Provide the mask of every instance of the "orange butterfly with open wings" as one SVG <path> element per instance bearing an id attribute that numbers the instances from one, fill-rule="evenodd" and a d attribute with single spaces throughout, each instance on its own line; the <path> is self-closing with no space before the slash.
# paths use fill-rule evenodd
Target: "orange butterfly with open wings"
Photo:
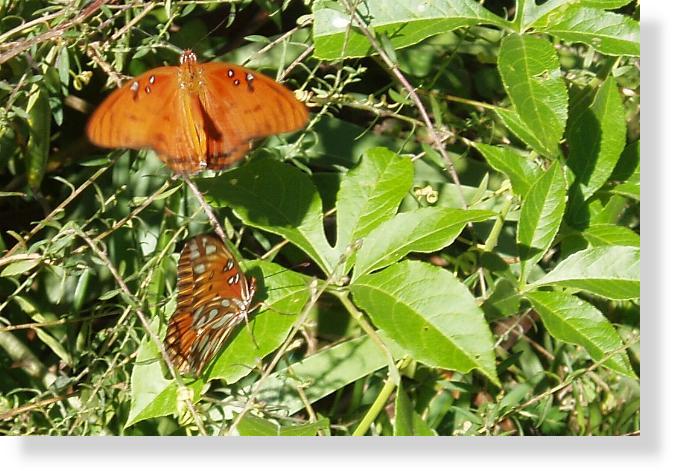
<path id="1" fill-rule="evenodd" d="M 242 159 L 249 150 L 251 140 L 279 133 L 295 131 L 304 127 L 308 119 L 308 109 L 285 87 L 266 76 L 236 65 L 214 62 L 199 64 L 193 51 L 187 50 L 181 54 L 179 66 L 168 66 L 152 69 L 131 80 L 107 97 L 91 116 L 87 126 L 87 136 L 92 143 L 105 148 L 119 147 L 137 149 L 150 148 L 156 151 L 161 159 L 176 173 L 191 174 L 207 169 L 222 170 Z"/>

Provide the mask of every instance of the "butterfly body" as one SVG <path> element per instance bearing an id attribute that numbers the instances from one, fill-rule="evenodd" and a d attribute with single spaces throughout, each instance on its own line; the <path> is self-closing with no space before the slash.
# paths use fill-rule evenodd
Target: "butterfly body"
<path id="1" fill-rule="evenodd" d="M 165 340 L 165 347 L 173 364 L 180 373 L 191 373 L 198 376 L 238 325 L 247 318 L 256 288 L 254 279 L 247 279 L 242 272 L 237 261 L 221 240 L 209 235 L 202 235 L 188 241 L 182 251 L 179 259 L 177 288 L 178 294 L 177 309 L 170 319 Z"/>
<path id="2" fill-rule="evenodd" d="M 268 77 L 236 65 L 216 62 L 200 64 L 192 51 L 185 51 L 181 56 L 180 65 L 155 68 L 136 77 L 108 96 L 92 115 L 87 126 L 87 134 L 90 141 L 98 146 L 111 148 L 120 147 L 136 149 L 150 148 L 156 151 L 162 160 L 176 173 L 192 174 L 207 169 L 222 170 L 241 160 L 248 151 L 252 140 L 274 134 L 298 130 L 306 124 L 308 116 L 306 107 L 296 99 L 292 92 Z"/>

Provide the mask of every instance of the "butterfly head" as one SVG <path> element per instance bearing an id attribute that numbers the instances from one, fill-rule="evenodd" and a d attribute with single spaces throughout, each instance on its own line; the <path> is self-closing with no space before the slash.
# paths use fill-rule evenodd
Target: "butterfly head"
<path id="1" fill-rule="evenodd" d="M 191 50 L 189 49 L 185 49 L 181 54 L 179 61 L 181 65 L 186 64 L 196 64 L 197 62 L 197 57 L 195 53 Z"/>

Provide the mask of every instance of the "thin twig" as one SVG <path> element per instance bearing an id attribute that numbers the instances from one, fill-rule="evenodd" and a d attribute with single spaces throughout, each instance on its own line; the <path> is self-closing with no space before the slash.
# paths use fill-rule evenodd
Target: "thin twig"
<path id="1" fill-rule="evenodd" d="M 301 29 L 311 24 L 311 17 L 307 17 L 307 21 L 304 23 L 296 26 L 290 30 L 281 35 L 267 45 L 256 51 L 248 58 L 244 61 L 243 61 L 242 65 L 246 65 L 257 57 L 264 54 L 271 49 L 280 43 L 284 40 L 291 36 Z"/>
<path id="2" fill-rule="evenodd" d="M 0 55 L 0 64 L 2 64 L 35 45 L 39 44 L 46 41 L 61 37 L 65 31 L 74 26 L 81 23 L 96 12 L 102 5 L 106 3 L 106 0 L 96 0 L 84 9 L 74 18 L 61 24 L 57 27 L 37 36 L 18 43 L 14 43 L 9 51 Z"/>
<path id="3" fill-rule="evenodd" d="M 112 42 L 116 41 L 119 37 L 123 35 L 143 18 L 153 9 L 157 6 L 156 2 L 149 2 L 145 7 L 143 11 L 136 15 L 134 17 L 132 20 L 125 24 L 125 26 L 116 32 L 110 39 L 111 43 Z"/>
<path id="4" fill-rule="evenodd" d="M 210 206 L 206 201 L 198 188 L 188 175 L 182 175 L 182 179 L 183 179 L 199 202 L 200 205 L 207 216 L 216 233 L 227 247 L 231 244 L 228 238 L 227 238 L 223 229 Z"/>
<path id="5" fill-rule="evenodd" d="M 77 390 L 67 394 L 58 396 L 44 400 L 31 404 L 23 405 L 0 414 L 0 421 L 10 419 L 16 416 L 30 411 L 36 409 L 58 402 L 65 400 L 78 394 Z"/>
<path id="6" fill-rule="evenodd" d="M 278 79 L 283 81 L 286 77 L 296 66 L 304 61 L 314 50 L 314 44 L 305 50 L 281 73 Z"/>
<path id="7" fill-rule="evenodd" d="M 98 247 L 94 241 L 85 234 L 78 231 L 75 231 L 90 247 L 97 257 L 102 261 L 109 271 L 122 291 L 134 305 L 134 310 L 148 336 L 158 349 L 173 378 L 181 389 L 187 388 L 180 375 L 176 370 L 161 341 L 152 329 L 148 320 L 138 306 L 140 305 L 138 299 L 133 295 L 107 255 Z M 186 401 L 187 406 L 197 427 L 202 434 L 207 435 L 200 417 L 191 401 Z"/>
<path id="8" fill-rule="evenodd" d="M 28 323 L 11 325 L 4 327 L 0 327 L 0 332 L 7 332 L 16 330 L 37 329 L 45 327 L 53 327 L 59 325 L 84 322 L 117 315 L 119 313 L 114 313 L 108 313 L 69 319 L 61 319 L 53 321 Z"/>
<path id="9" fill-rule="evenodd" d="M 345 10 L 351 13 L 352 17 L 356 22 L 360 31 L 364 34 L 383 61 L 406 90 L 418 109 L 427 127 L 437 149 L 441 154 L 446 164 L 448 171 L 457 187 L 461 202 L 464 208 L 468 207 L 466 200 L 463 194 L 460 180 L 453 163 L 450 158 L 441 139 L 433 125 L 429 116 L 418 94 L 400 70 L 379 44 L 369 29 L 367 25 L 358 13 L 355 6 L 349 0 L 341 0 Z"/>
<path id="10" fill-rule="evenodd" d="M 260 390 L 263 384 L 286 352 L 288 347 L 299 330 L 306 320 L 318 299 L 328 287 L 329 283 L 325 283 L 319 288 L 316 287 L 316 280 L 314 280 L 310 286 L 311 295 L 301 314 L 294 324 L 286 339 L 264 371 L 254 387 L 244 406 L 235 419 L 229 429 L 228 435 L 232 435 L 237 426 L 249 410 L 251 410 L 255 397 Z"/>
<path id="11" fill-rule="evenodd" d="M 65 199 L 48 215 L 39 222 L 20 243 L 15 244 L 2 258 L 8 257 L 14 254 L 20 247 L 24 247 L 26 243 L 58 215 L 63 211 L 65 207 L 69 204 L 87 188 L 99 177 L 108 170 L 114 162 L 113 160 L 110 164 L 97 170 L 94 174 L 85 181 L 80 187 L 75 190 Z"/>
<path id="12" fill-rule="evenodd" d="M 94 241 L 99 242 L 137 216 L 150 205 L 155 202 L 156 198 L 168 188 L 170 183 L 164 182 L 161 187 L 156 190 L 153 194 L 149 196 L 138 206 L 126 216 L 113 224 L 110 228 L 98 234 L 94 239 Z M 72 252 L 72 256 L 78 254 L 84 251 L 85 246 L 80 246 Z"/>
<path id="13" fill-rule="evenodd" d="M 336 296 L 347 310 L 351 316 L 379 349 L 383 352 L 387 361 L 389 372 L 389 376 L 388 380 L 393 382 L 396 387 L 400 382 L 400 375 L 394 359 L 391 353 L 372 326 L 364 319 L 363 313 L 356 308 L 349 298 L 348 293 L 345 291 L 330 290 Z"/>
<path id="14" fill-rule="evenodd" d="M 585 374 L 593 371 L 604 364 L 616 354 L 626 350 L 639 341 L 639 337 L 637 337 L 630 342 L 627 342 L 620 347 L 607 353 L 604 357 L 597 361 L 587 368 L 575 372 L 569 375 L 568 378 L 558 385 L 532 398 L 524 403 L 505 412 L 498 420 L 501 420 L 514 413 L 519 412 L 536 403 L 546 397 L 553 394 L 562 389 L 563 389 Z"/>

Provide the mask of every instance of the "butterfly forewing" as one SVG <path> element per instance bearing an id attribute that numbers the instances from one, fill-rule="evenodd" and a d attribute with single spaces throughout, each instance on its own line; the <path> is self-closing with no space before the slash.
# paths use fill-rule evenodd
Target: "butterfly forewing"
<path id="1" fill-rule="evenodd" d="M 165 340 L 165 346 L 174 366 L 182 373 L 190 372 L 198 376 L 237 326 L 246 318 L 254 291 L 254 285 L 246 279 L 233 255 L 220 240 L 212 236 L 198 236 L 187 242 L 179 258 L 177 291 L 178 295 L 177 309 L 170 320 Z"/>

